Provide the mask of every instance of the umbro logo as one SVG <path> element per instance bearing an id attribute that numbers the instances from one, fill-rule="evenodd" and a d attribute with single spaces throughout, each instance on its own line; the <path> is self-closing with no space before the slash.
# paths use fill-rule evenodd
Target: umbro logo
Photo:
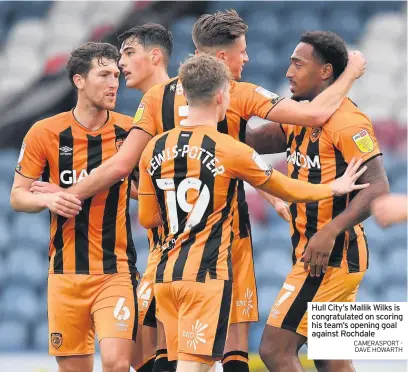
<path id="1" fill-rule="evenodd" d="M 72 155 L 72 153 L 73 149 L 67 146 L 66 146 L 59 148 L 60 152 L 60 155 Z"/>

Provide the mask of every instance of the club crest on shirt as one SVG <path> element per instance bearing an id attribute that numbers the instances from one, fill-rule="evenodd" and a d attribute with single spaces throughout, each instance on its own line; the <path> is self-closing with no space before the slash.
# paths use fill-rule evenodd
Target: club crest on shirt
<path id="1" fill-rule="evenodd" d="M 123 144 L 125 140 L 125 137 L 116 137 L 115 142 L 115 146 L 117 151 L 119 151 L 120 148 Z"/>
<path id="2" fill-rule="evenodd" d="M 138 122 L 142 119 L 145 107 L 145 103 L 141 102 L 143 103 L 140 103 L 134 117 L 133 122 L 133 123 L 137 123 Z"/>
<path id="3" fill-rule="evenodd" d="M 60 333 L 51 333 L 51 343 L 54 348 L 59 349 L 61 347 L 62 343 L 62 334 Z"/>
<path id="4" fill-rule="evenodd" d="M 368 133 L 367 130 L 361 130 L 360 132 L 352 136 L 352 138 L 355 143 L 360 151 L 364 153 L 368 153 L 372 152 L 374 148 L 374 144 L 372 139 Z"/>
<path id="5" fill-rule="evenodd" d="M 314 128 L 311 133 L 310 136 L 310 141 L 314 142 L 313 143 L 318 140 L 320 136 L 322 131 L 321 128 Z"/>

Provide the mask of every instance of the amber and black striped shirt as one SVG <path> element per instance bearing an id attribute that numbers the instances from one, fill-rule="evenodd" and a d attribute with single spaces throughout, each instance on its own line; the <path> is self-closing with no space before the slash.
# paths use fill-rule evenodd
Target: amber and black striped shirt
<path id="1" fill-rule="evenodd" d="M 49 250 L 50 264 L 49 273 L 103 274 L 121 272 L 136 272 L 136 253 L 132 238 L 129 214 L 130 181 L 126 178 L 104 191 L 84 201 L 80 214 L 74 218 L 68 219 L 51 213 L 50 240 Z M 125 139 L 132 124 L 132 118 L 113 112 L 109 112 L 109 118 L 105 125 L 96 131 L 89 130 L 78 123 L 70 111 L 37 122 L 28 132 L 25 138 L 16 171 L 25 177 L 37 179 L 42 175 L 43 180 L 56 184 L 63 188 L 67 188 L 83 179 L 95 168 L 115 154 Z"/>
<path id="2" fill-rule="evenodd" d="M 134 120 L 135 127 L 155 136 L 179 126 L 181 121 L 187 117 L 188 107 L 180 80 L 176 77 L 163 84 L 156 85 L 147 92 L 143 98 L 135 115 Z M 260 87 L 250 83 L 231 81 L 230 86 L 230 94 L 231 100 L 225 119 L 218 123 L 218 131 L 228 135 L 237 140 L 244 142 L 247 122 L 251 116 L 265 118 L 269 112 L 282 98 Z M 238 204 L 234 214 L 234 236 L 238 238 L 245 238 L 249 236 L 249 220 L 248 207 L 246 202 L 243 181 L 239 180 L 237 184 L 238 190 L 237 198 Z"/>
<path id="3" fill-rule="evenodd" d="M 163 222 L 164 240 L 161 246 L 161 256 L 157 266 L 156 279 L 157 283 L 181 280 L 205 282 L 206 278 L 225 280 L 232 280 L 231 255 L 230 249 L 233 238 L 232 226 L 237 179 L 242 179 L 257 187 L 269 180 L 270 172 L 260 165 L 257 154 L 249 147 L 218 131 L 215 127 L 207 126 L 190 127 L 180 126 L 152 139 L 144 150 L 140 163 L 140 172 L 139 195 L 157 195 L 152 200 L 158 204 Z M 150 211 L 153 206 L 140 204 L 139 208 L 146 208 Z"/>
<path id="4" fill-rule="evenodd" d="M 329 183 L 343 175 L 348 164 L 353 157 L 362 158 L 367 161 L 381 154 L 376 140 L 371 121 L 347 98 L 323 128 L 309 128 L 284 124 L 282 128 L 287 138 L 287 152 L 288 176 L 297 179 L 316 184 L 323 183 Z M 292 259 L 293 264 L 302 257 L 306 244 L 313 235 L 325 225 L 345 210 L 345 209 L 355 195 L 355 193 L 311 203 L 294 203 L 290 206 L 291 216 L 291 237 L 293 249 Z M 368 247 L 363 225 L 359 224 L 351 229 L 340 234 L 335 241 L 334 247 L 329 262 L 330 266 L 339 267 L 347 264 L 350 272 L 365 271 L 368 267 Z"/>

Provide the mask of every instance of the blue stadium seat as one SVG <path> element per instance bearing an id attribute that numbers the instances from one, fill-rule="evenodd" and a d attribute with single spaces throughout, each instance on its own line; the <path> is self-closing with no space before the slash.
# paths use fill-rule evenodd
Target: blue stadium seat
<path id="1" fill-rule="evenodd" d="M 25 350 L 28 345 L 29 337 L 29 329 L 26 322 L 11 319 L 9 320 L 3 318 L 3 320 L 0 324 L 0 351 L 5 352 L 13 352 Z"/>
<path id="2" fill-rule="evenodd" d="M 283 283 L 277 285 L 273 284 L 258 286 L 258 290 L 259 308 L 260 317 L 267 318 L 270 311 L 274 302 L 277 297 Z"/>
<path id="3" fill-rule="evenodd" d="M 373 244 L 369 244 L 369 268 L 366 273 L 364 277 L 362 282 L 362 286 L 366 286 L 369 288 L 373 288 L 379 284 L 383 281 L 383 277 L 377 274 L 384 271 L 385 262 L 382 258 L 380 253 L 378 247 Z"/>
<path id="4" fill-rule="evenodd" d="M 42 257 L 38 252 L 28 247 L 14 247 L 12 251 L 9 253 L 7 261 L 7 274 L 8 280 L 15 282 L 20 282 L 21 284 L 28 283 L 31 285 L 37 286 L 42 284 L 47 281 L 48 267 L 48 257 L 46 256 Z"/>
<path id="5" fill-rule="evenodd" d="M 407 300 L 407 288 L 405 284 L 406 283 L 398 285 L 388 286 L 383 296 L 382 301 L 395 302 L 406 302 Z"/>
<path id="6" fill-rule="evenodd" d="M 8 28 L 5 22 L 6 21 L 1 18 L 0 19 L 0 51 L 2 48 L 2 46 L 5 41 L 7 38 L 7 34 Z"/>
<path id="7" fill-rule="evenodd" d="M 49 228 L 47 224 L 44 220 L 39 218 L 35 215 L 23 214 L 17 214 L 14 220 L 14 232 L 15 236 L 19 242 L 37 246 L 39 244 L 47 246 L 49 241 Z"/>
<path id="8" fill-rule="evenodd" d="M 0 237 L 1 235 L 0 242 L 0 258 L 2 254 L 7 254 L 15 247 L 17 243 L 13 238 L 12 232 L 11 231 L 7 224 L 0 224 Z M 4 218 L 2 217 L 0 219 L 1 220 Z"/>
<path id="9" fill-rule="evenodd" d="M 142 98 L 143 94 L 139 91 L 135 89 L 131 89 L 125 88 L 125 83 L 123 83 L 122 87 L 119 91 L 117 100 L 116 109 L 117 111 L 130 116 L 133 117 Z"/>
<path id="10" fill-rule="evenodd" d="M 0 180 L 4 181 L 11 185 L 13 181 L 15 169 L 19 153 L 19 151 L 15 149 L 4 149 L 0 151 L 0 156 L 1 160 L 0 165 Z"/>
<path id="11" fill-rule="evenodd" d="M 259 10 L 250 14 L 246 20 L 248 24 L 249 29 L 247 34 L 248 44 L 250 46 L 252 42 L 259 41 L 263 41 L 267 43 L 269 47 L 273 46 L 276 39 L 280 37 L 281 22 L 277 14 L 264 11 L 266 10 L 259 11 Z"/>
<path id="12" fill-rule="evenodd" d="M 290 35 L 294 35 L 299 37 L 302 32 L 313 30 L 318 30 L 322 27 L 320 18 L 318 13 L 312 10 L 300 10 L 296 9 L 298 10 L 292 12 L 288 19 L 286 24 L 286 32 L 289 32 Z M 290 32 L 288 29 L 290 26 Z"/>
<path id="13" fill-rule="evenodd" d="M 174 38 L 177 42 L 180 38 L 187 38 L 187 37 L 191 39 L 191 37 L 193 26 L 196 20 L 196 17 L 185 17 L 180 19 L 179 19 L 174 23 L 172 25 L 170 29 L 172 33 Z"/>
<path id="14" fill-rule="evenodd" d="M 47 321 L 43 321 L 43 322 L 37 324 L 34 330 L 33 341 L 33 348 L 38 351 L 42 351 L 44 352 L 48 350 L 49 340 L 48 322 Z"/>
<path id="15" fill-rule="evenodd" d="M 229 1 L 209 1 L 208 3 L 208 7 L 206 11 L 207 13 L 212 14 L 218 11 L 224 11 L 228 9 L 234 9 L 239 13 L 241 17 L 244 17 L 247 12 L 250 9 L 251 5 L 250 3 L 243 1 L 238 1 L 233 3 Z"/>
<path id="16" fill-rule="evenodd" d="M 258 354 L 260 343 L 265 325 L 265 322 L 261 322 L 256 323 L 252 323 L 250 328 L 249 329 L 249 343 L 250 351 Z"/>
<path id="17" fill-rule="evenodd" d="M 41 308 L 36 295 L 35 292 L 30 289 L 26 286 L 24 287 L 11 284 L 4 290 L 0 298 L 0 302 L 3 308 L 4 313 L 6 317 L 13 319 L 20 319 L 28 321 L 35 321 L 40 313 Z"/>
<path id="18" fill-rule="evenodd" d="M 137 268 L 140 273 L 143 274 L 146 268 L 148 255 L 149 252 L 146 243 L 146 247 L 141 248 L 138 240 L 137 243 Z"/>
<path id="19" fill-rule="evenodd" d="M 14 22 L 24 19 L 29 18 L 41 18 L 45 16 L 52 5 L 53 2 L 49 1 L 32 1 L 28 2 L 24 2 L 24 5 L 15 7 L 13 13 L 13 18 Z M 19 0 L 17 3 L 21 3 Z"/>
<path id="20" fill-rule="evenodd" d="M 359 36 L 363 21 L 359 14 L 354 12 L 350 9 L 335 9 L 327 14 L 324 20 L 325 22 L 323 27 L 332 31 L 336 33 L 341 37 L 346 40 L 347 43 L 351 43 L 353 44 L 357 42 Z"/>
<path id="21" fill-rule="evenodd" d="M 357 302 L 372 302 L 380 300 L 376 295 L 376 293 L 374 289 L 370 287 L 364 286 L 364 283 L 365 279 L 364 279 L 362 284 L 361 284 L 359 289 L 357 293 L 357 297 L 356 298 Z"/>

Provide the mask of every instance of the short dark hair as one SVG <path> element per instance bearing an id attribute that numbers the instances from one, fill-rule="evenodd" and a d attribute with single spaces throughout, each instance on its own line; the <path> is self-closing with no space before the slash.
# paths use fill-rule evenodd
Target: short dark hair
<path id="1" fill-rule="evenodd" d="M 328 31 L 309 31 L 311 32 L 306 32 L 301 35 L 300 41 L 309 44 L 313 47 L 313 56 L 323 64 L 330 63 L 333 67 L 333 76 L 335 80 L 342 74 L 348 63 L 348 53 L 345 41 L 335 33 Z"/>
<path id="2" fill-rule="evenodd" d="M 235 10 L 231 9 L 232 10 L 220 11 L 213 14 L 204 14 L 194 23 L 192 36 L 195 46 L 199 49 L 212 48 L 210 47 L 218 46 L 229 45 L 234 43 L 236 39 L 246 34 L 248 27 L 243 20 Z"/>
<path id="3" fill-rule="evenodd" d="M 143 25 L 134 27 L 126 31 L 117 37 L 120 44 L 130 38 L 135 38 L 146 48 L 157 46 L 162 48 L 166 55 L 167 63 L 173 51 L 173 37 L 171 32 L 162 25 L 153 23 L 149 23 Z"/>
<path id="4" fill-rule="evenodd" d="M 83 76 L 87 76 L 92 67 L 92 60 L 97 59 L 98 64 L 101 65 L 103 58 L 114 61 L 118 63 L 120 56 L 118 49 L 113 45 L 108 43 L 96 42 L 86 42 L 72 52 L 67 63 L 67 68 L 70 81 L 74 88 L 76 89 L 76 86 L 73 80 L 74 75 L 79 74 Z"/>
<path id="5" fill-rule="evenodd" d="M 179 76 L 187 99 L 190 105 L 198 105 L 203 102 L 207 103 L 211 100 L 218 89 L 219 89 L 230 80 L 230 74 L 229 70 L 225 64 L 214 57 L 207 54 L 200 54 L 189 57 L 179 68 Z"/>

